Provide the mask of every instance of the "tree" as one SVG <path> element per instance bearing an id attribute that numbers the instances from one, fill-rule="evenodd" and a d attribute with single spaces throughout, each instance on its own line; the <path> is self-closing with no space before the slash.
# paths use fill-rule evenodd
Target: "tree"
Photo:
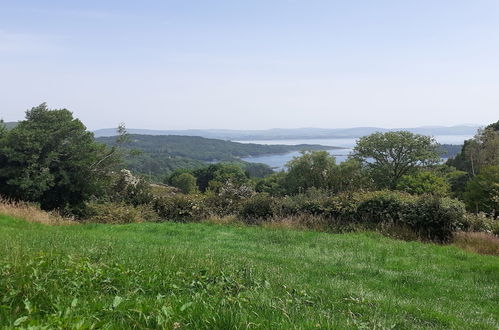
<path id="1" fill-rule="evenodd" d="M 288 171 L 285 180 L 286 189 L 290 194 L 304 192 L 310 188 L 329 189 L 332 187 L 332 177 L 337 165 L 336 166 L 335 158 L 325 151 L 315 151 L 311 152 L 303 151 L 300 156 L 294 158 L 289 162 L 286 165 Z"/>
<path id="2" fill-rule="evenodd" d="M 452 159 L 448 160 L 447 164 L 463 171 L 467 171 L 471 175 L 477 175 L 483 167 L 499 164 L 499 120 L 498 122 L 489 125 L 483 129 L 479 129 L 473 138 L 465 141 L 460 153 L 459 153 Z"/>
<path id="3" fill-rule="evenodd" d="M 444 196 L 448 194 L 450 189 L 450 185 L 443 177 L 439 176 L 434 173 L 427 171 L 418 171 L 417 173 L 402 176 L 397 185 L 397 189 L 413 194 L 431 194 L 440 196 Z"/>
<path id="4" fill-rule="evenodd" d="M 192 174 L 185 172 L 180 174 L 173 177 L 171 181 L 172 185 L 177 188 L 181 190 L 184 194 L 188 194 L 197 192 L 197 188 L 196 179 Z"/>
<path id="5" fill-rule="evenodd" d="M 440 158 L 438 152 L 438 146 L 433 138 L 405 131 L 395 131 L 397 132 L 376 133 L 363 137 L 358 140 L 354 150 L 354 157 L 360 160 L 365 165 L 372 170 L 373 178 L 380 187 L 395 188 L 401 177 L 418 167 L 436 164 Z"/>
<path id="6" fill-rule="evenodd" d="M 74 119 L 71 112 L 66 109 L 49 110 L 44 103 L 26 112 L 26 119 L 9 131 L 5 135 L 0 141 L 0 193 L 12 198 L 29 201 L 38 202 L 43 209 L 62 209 L 76 213 L 81 211 L 85 201 L 98 194 L 102 194 L 110 176 L 111 171 L 116 169 L 119 162 L 119 158 L 114 150 L 95 142 L 93 136 L 78 119 Z"/>
<path id="7" fill-rule="evenodd" d="M 286 194 L 285 184 L 286 176 L 286 172 L 280 171 L 281 172 L 274 173 L 264 178 L 259 179 L 256 184 L 255 190 L 258 192 L 264 192 L 269 194 L 272 196 L 280 196 Z"/>
<path id="8" fill-rule="evenodd" d="M 334 192 L 342 192 L 351 191 L 366 190 L 370 189 L 373 185 L 372 180 L 369 176 L 368 173 L 360 161 L 356 159 L 351 158 L 336 166 L 335 170 L 332 176 L 332 187 L 331 187 Z"/>
<path id="9" fill-rule="evenodd" d="M 7 132 L 7 128 L 3 120 L 4 119 L 0 119 L 0 139 L 4 137 L 5 136 Z"/>
<path id="10" fill-rule="evenodd" d="M 464 195 L 464 200 L 468 209 L 475 212 L 484 212 L 495 217 L 499 217 L 499 165 L 489 166 L 483 168 L 479 174 L 475 176 L 467 183 Z"/>

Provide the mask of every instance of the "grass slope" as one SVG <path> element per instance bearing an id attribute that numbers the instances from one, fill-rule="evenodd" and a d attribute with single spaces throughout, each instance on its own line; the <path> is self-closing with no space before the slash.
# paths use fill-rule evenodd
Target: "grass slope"
<path id="1" fill-rule="evenodd" d="M 37 325 L 68 328 L 73 327 L 124 328 L 129 327 L 204 328 L 208 329 L 247 328 L 285 329 L 300 328 L 499 328 L 499 258 L 472 254 L 453 247 L 397 241 L 372 233 L 335 235 L 313 232 L 214 225 L 210 224 L 149 223 L 120 226 L 111 225 L 47 226 L 0 216 L 0 324 L 6 327 Z"/>

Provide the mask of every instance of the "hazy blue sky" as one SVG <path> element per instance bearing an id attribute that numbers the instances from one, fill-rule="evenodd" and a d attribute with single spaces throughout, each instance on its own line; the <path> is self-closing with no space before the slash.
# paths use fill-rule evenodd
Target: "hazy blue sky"
<path id="1" fill-rule="evenodd" d="M 52 107 L 68 107 L 91 128 L 112 127 L 123 121 L 130 127 L 165 129 L 200 128 L 342 127 L 359 126 L 404 127 L 426 125 L 470 123 L 485 124 L 499 119 L 499 0 L 368 0 L 318 1 L 314 0 L 138 1 L 44 1 L 0 0 L 0 116 L 9 121 L 21 119 L 26 109 L 45 101 Z"/>

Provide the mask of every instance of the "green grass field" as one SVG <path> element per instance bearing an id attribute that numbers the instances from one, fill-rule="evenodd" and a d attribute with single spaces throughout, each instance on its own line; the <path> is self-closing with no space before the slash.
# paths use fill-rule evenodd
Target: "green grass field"
<path id="1" fill-rule="evenodd" d="M 243 227 L 196 223 L 187 224 L 173 223 L 159 224 L 48 226 L 0 216 L 0 325 L 7 328 L 14 326 L 45 326 L 49 328 L 193 328 L 218 329 L 241 328 L 285 329 L 300 328 L 450 328 L 497 329 L 499 325 L 499 258 L 469 253 L 454 247 L 393 240 L 373 233 L 333 234 L 254 227 Z"/>

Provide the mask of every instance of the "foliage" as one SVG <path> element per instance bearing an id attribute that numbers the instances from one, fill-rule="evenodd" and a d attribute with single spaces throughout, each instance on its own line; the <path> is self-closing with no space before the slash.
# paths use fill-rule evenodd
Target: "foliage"
<path id="1" fill-rule="evenodd" d="M 174 176 L 171 179 L 171 184 L 185 194 L 189 194 L 196 193 L 198 190 L 196 182 L 196 179 L 192 174 L 185 172 Z"/>
<path id="2" fill-rule="evenodd" d="M 463 227 L 463 231 L 474 232 L 484 232 L 495 235 L 495 236 L 499 236 L 499 221 L 488 216 L 484 213 L 480 213 L 476 214 L 472 213 L 467 213 L 464 218 Z"/>
<path id="3" fill-rule="evenodd" d="M 198 221 L 207 217 L 208 215 L 203 196 L 197 195 L 174 194 L 174 195 L 160 197 L 155 199 L 152 206 L 162 221 L 178 221 L 182 222 L 189 221 Z"/>
<path id="4" fill-rule="evenodd" d="M 336 167 L 335 158 L 325 151 L 318 151 L 314 152 L 302 152 L 301 157 L 296 157 L 286 164 L 287 169 L 287 173 L 285 181 L 286 190 L 292 194 L 304 192 L 310 188 L 329 189 L 332 187 L 332 177 Z"/>
<path id="5" fill-rule="evenodd" d="M 124 203 L 135 206 L 148 204 L 153 200 L 154 196 L 150 184 L 143 179 L 135 176 L 128 170 L 123 169 L 113 176 L 113 180 L 108 189 L 106 198 L 110 201 L 118 203 Z"/>
<path id="6" fill-rule="evenodd" d="M 251 178 L 263 178 L 268 176 L 274 173 L 273 169 L 269 166 L 265 164 L 259 163 L 244 163 L 243 167 L 245 171 L 247 176 Z"/>
<path id="7" fill-rule="evenodd" d="M 49 110 L 45 103 L 26 112 L 26 120 L 22 121 L 14 128 L 6 133 L 0 141 L 0 193 L 12 198 L 30 201 L 39 202 L 43 209 L 59 209 L 76 213 L 80 213 L 86 200 L 102 194 L 112 171 L 119 163 L 119 156 L 115 151 L 95 142 L 92 135 L 78 119 L 74 119 L 71 112 L 65 109 L 57 110 Z"/>
<path id="8" fill-rule="evenodd" d="M 237 186 L 249 184 L 249 179 L 244 170 L 238 164 L 222 163 L 215 164 L 212 164 L 208 166 L 197 169 L 191 172 L 196 178 L 198 187 L 200 191 L 204 192 L 209 189 L 216 191 L 220 190 L 224 185 L 229 184 Z"/>
<path id="9" fill-rule="evenodd" d="M 439 162 L 438 147 L 433 138 L 405 131 L 395 131 L 397 132 L 377 133 L 363 137 L 358 140 L 354 150 L 354 156 L 372 169 L 373 178 L 374 178 L 379 187 L 395 188 L 400 178 L 419 166 L 426 166 Z"/>
<path id="10" fill-rule="evenodd" d="M 336 166 L 332 176 L 332 191 L 336 193 L 345 192 L 349 192 L 363 190 L 369 190 L 373 188 L 374 184 L 372 180 L 369 175 L 368 171 L 363 167 L 361 162 L 356 159 L 352 158 L 343 162 Z"/>
<path id="11" fill-rule="evenodd" d="M 98 223 L 115 224 L 119 224 L 136 223 L 146 221 L 154 221 L 158 219 L 157 215 L 150 205 L 144 205 L 134 206 L 129 204 L 109 202 L 100 203 L 94 202 L 89 202 L 86 206 L 86 221 Z"/>
<path id="12" fill-rule="evenodd" d="M 450 185 L 443 177 L 438 175 L 433 172 L 427 171 L 417 171 L 416 173 L 408 175 L 402 176 L 397 185 L 397 189 L 403 191 L 413 194 L 431 194 L 435 195 L 444 196 L 448 195 L 450 189 Z"/>
<path id="13" fill-rule="evenodd" d="M 467 172 L 458 170 L 454 170 L 445 174 L 446 179 L 449 184 L 453 197 L 463 200 L 463 196 L 466 185 L 470 178 L 470 176 Z"/>
<path id="14" fill-rule="evenodd" d="M 287 191 L 285 186 L 286 174 L 283 170 L 270 175 L 258 181 L 255 186 L 255 190 L 258 192 L 264 192 L 269 194 L 272 196 L 280 196 L 285 195 Z"/>
<path id="15" fill-rule="evenodd" d="M 476 175 L 467 183 L 464 195 L 464 199 L 469 210 L 475 212 L 484 212 L 493 216 L 494 217 L 499 217 L 499 165 L 494 166 L 489 166 L 482 168 L 480 174 Z"/>
<path id="16" fill-rule="evenodd" d="M 460 170 L 465 171 L 473 175 L 479 173 L 483 167 L 496 165 L 499 164 L 499 121 L 489 125 L 483 129 L 478 130 L 478 131 L 474 138 L 466 141 L 465 142 L 460 153 L 453 159 L 449 159 L 447 164 L 455 167 Z"/>
<path id="17" fill-rule="evenodd" d="M 218 216 L 223 216 L 237 214 L 243 202 L 252 196 L 255 192 L 251 187 L 244 185 L 236 185 L 230 182 L 222 186 L 221 186 L 219 190 L 210 190 L 206 195 L 205 201 L 208 209 L 209 209 L 211 214 Z"/>
<path id="18" fill-rule="evenodd" d="M 284 153 L 303 149 L 310 150 L 322 150 L 327 147 L 315 145 L 300 145 L 296 146 L 282 145 L 266 145 L 247 143 L 240 143 L 216 139 L 211 139 L 194 136 L 162 135 L 147 135 L 131 134 L 127 143 L 123 144 L 123 148 L 131 150 L 139 150 L 140 154 L 126 157 L 125 160 L 128 168 L 138 173 L 152 176 L 156 179 L 163 175 L 168 175 L 180 168 L 195 169 L 202 167 L 208 162 L 240 162 L 241 158 L 260 155 Z M 243 163 L 250 176 L 260 177 L 272 172 L 268 166 L 261 164 L 255 165 Z M 100 137 L 96 140 L 110 146 L 115 146 L 118 138 L 114 137 Z"/>
<path id="19" fill-rule="evenodd" d="M 272 218 L 274 214 L 274 201 L 272 197 L 267 194 L 263 193 L 259 193 L 245 200 L 239 213 L 239 216 L 248 222 L 254 222 L 260 220 Z"/>

